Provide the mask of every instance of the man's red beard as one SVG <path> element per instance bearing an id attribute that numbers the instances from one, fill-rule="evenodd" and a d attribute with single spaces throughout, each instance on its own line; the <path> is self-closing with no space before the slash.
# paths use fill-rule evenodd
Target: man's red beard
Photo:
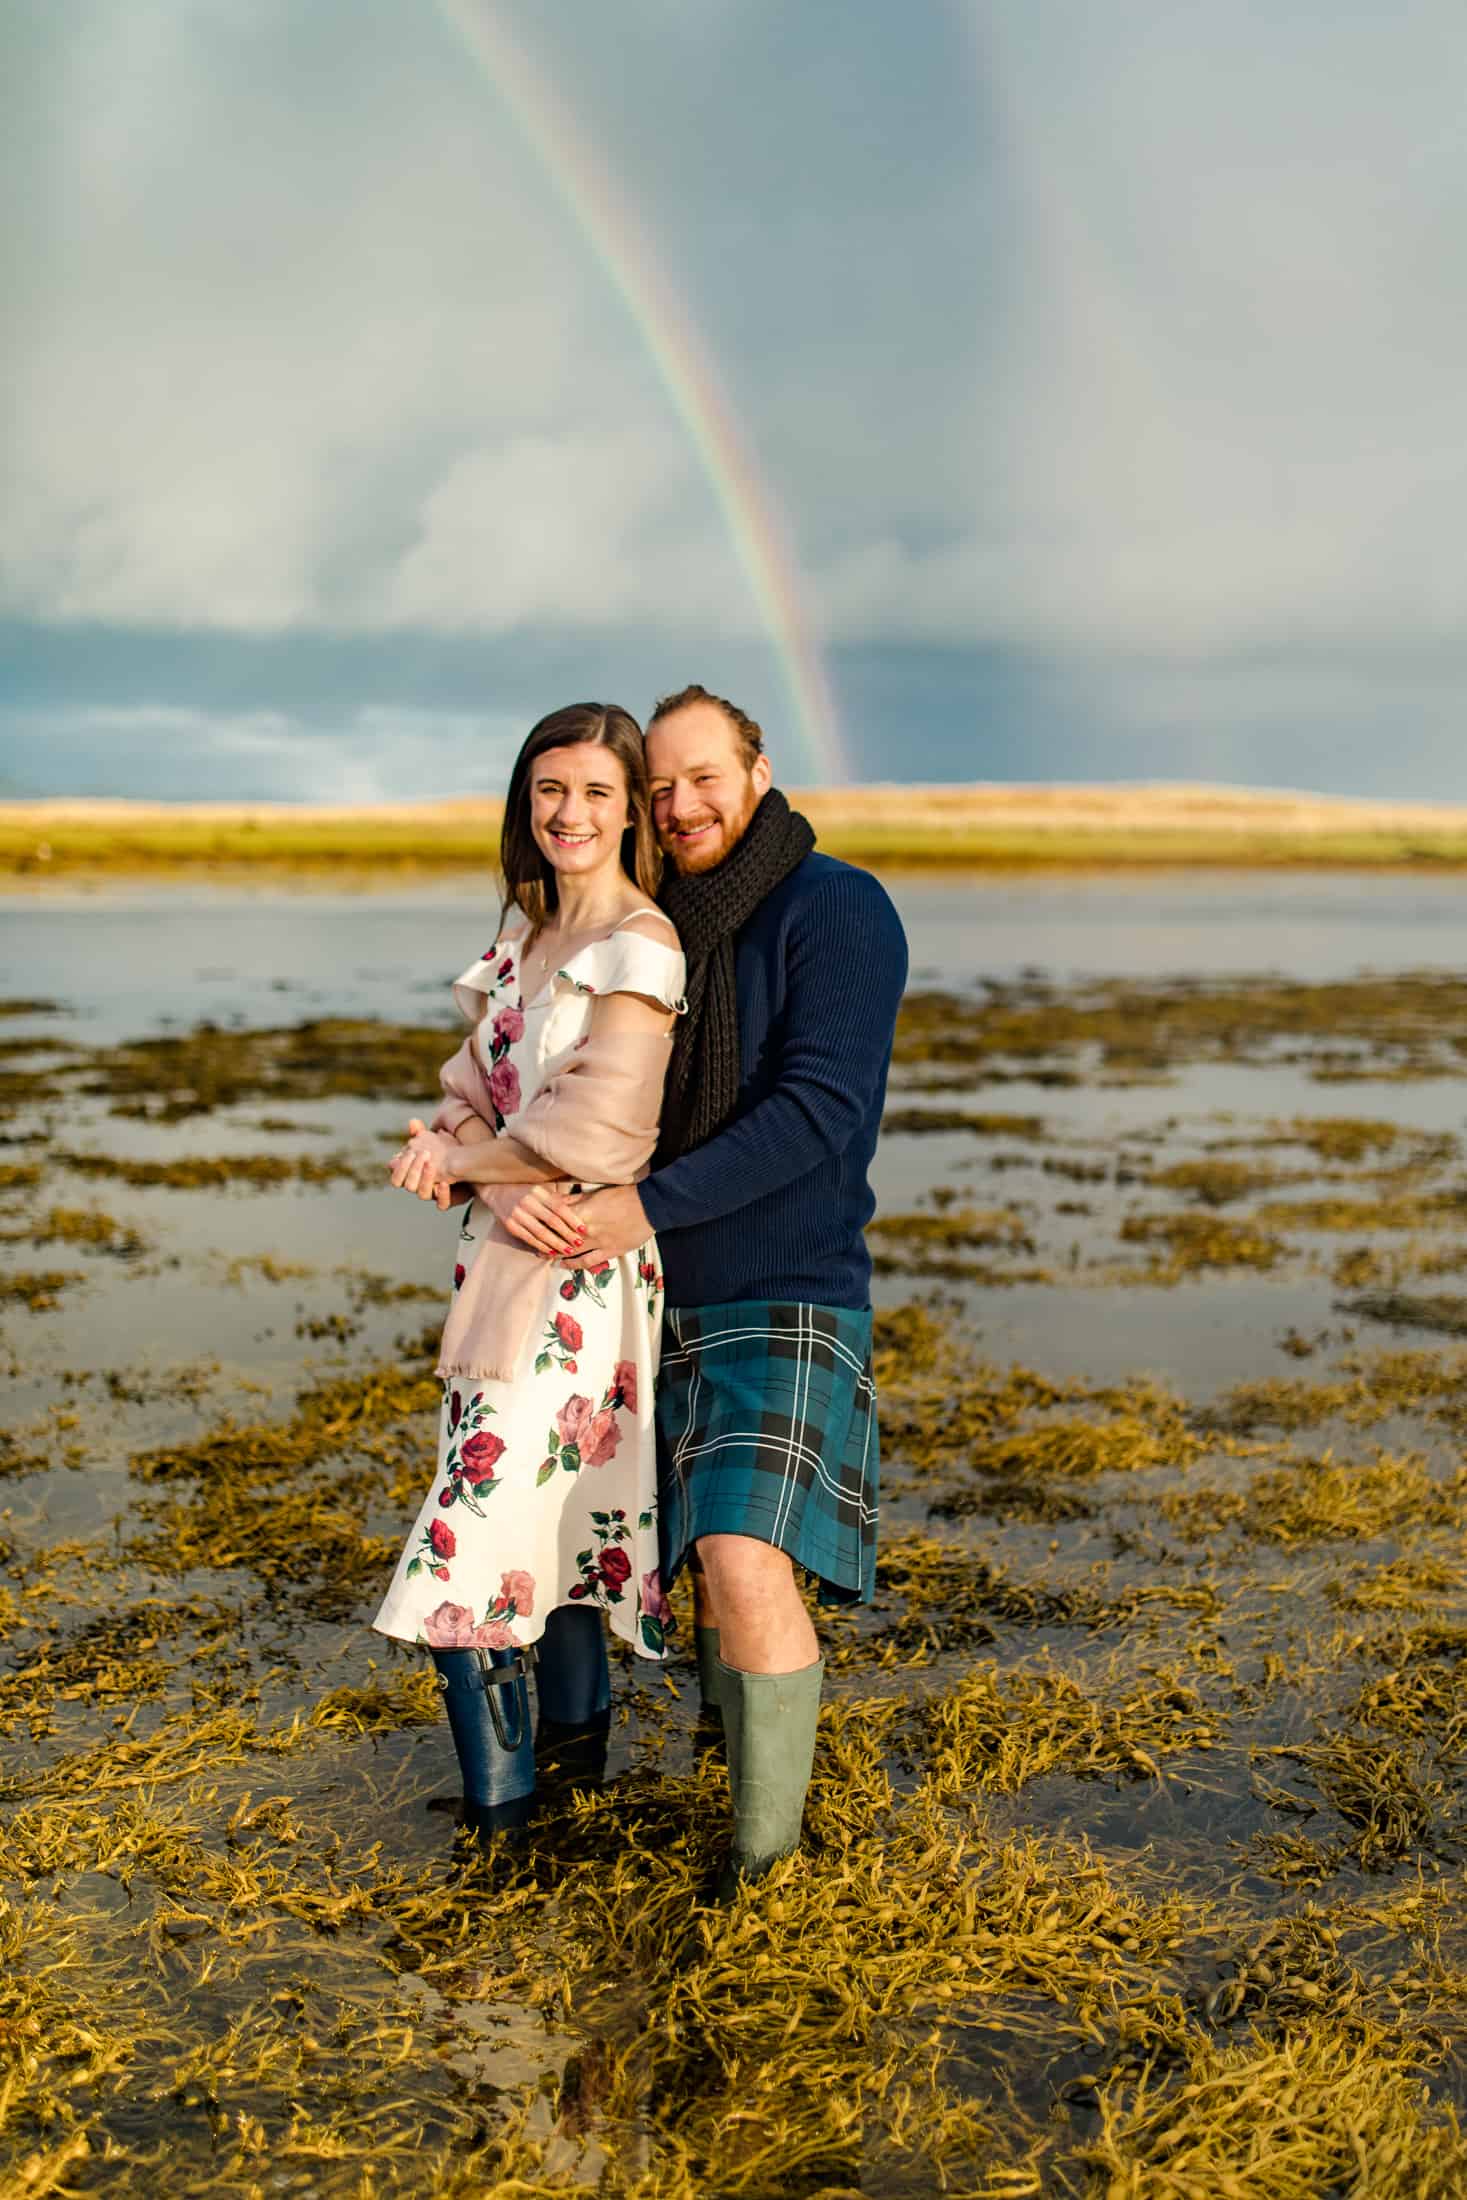
<path id="1" fill-rule="evenodd" d="M 678 837 L 681 830 L 700 829 L 700 820 L 682 820 L 659 836 L 663 851 L 683 875 L 696 875 L 704 869 L 715 867 L 729 856 L 747 831 L 758 805 L 757 798 L 751 798 L 741 816 L 733 822 L 713 814 L 701 823 L 720 829 L 704 849 L 697 843 L 685 848 Z"/>
<path id="2" fill-rule="evenodd" d="M 726 834 L 720 829 L 722 821 L 716 817 L 711 817 L 702 823 L 715 829 L 706 844 L 693 843 L 685 848 L 676 829 L 669 833 L 664 839 L 664 850 L 677 868 L 691 874 L 706 866 L 705 859 L 720 860 L 728 847 Z M 689 821 L 695 831 L 700 829 L 698 821 Z"/>

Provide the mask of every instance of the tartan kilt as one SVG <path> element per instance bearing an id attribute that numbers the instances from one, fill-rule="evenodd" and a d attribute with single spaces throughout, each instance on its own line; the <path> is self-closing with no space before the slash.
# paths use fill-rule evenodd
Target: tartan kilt
<path id="1" fill-rule="evenodd" d="M 870 1312 L 808 1304 L 745 1301 L 691 1308 L 666 1307 L 656 1405 L 662 1581 L 669 1588 L 700 1536 L 721 1533 L 748 1535 L 778 1547 L 819 1580 L 822 1603 L 869 1601 L 874 1594 L 879 1458 Z"/>

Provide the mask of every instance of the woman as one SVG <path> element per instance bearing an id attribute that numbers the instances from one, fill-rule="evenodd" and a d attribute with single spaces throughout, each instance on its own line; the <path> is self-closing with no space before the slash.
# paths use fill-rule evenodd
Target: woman
<path id="1" fill-rule="evenodd" d="M 634 1182 L 654 1151 L 673 1022 L 683 1008 L 684 963 L 675 931 L 651 902 L 659 871 L 639 726 L 617 707 L 583 703 L 552 713 L 532 730 L 510 775 L 500 852 L 506 898 L 496 941 L 455 983 L 455 999 L 475 1029 L 440 1075 L 445 1098 L 430 1128 L 415 1119 L 391 1169 L 392 1183 L 442 1205 L 469 1195 L 437 1373 L 444 1384 L 437 1471 L 374 1626 L 431 1651 L 461 1764 L 469 1823 L 485 1830 L 524 1824 L 536 1781 L 523 1652 L 535 1643 L 541 1746 L 553 1739 L 561 1760 L 603 1761 L 610 1695 L 602 1617 L 642 1655 L 661 1656 L 666 1609 L 658 1574 L 653 1392 L 660 1343 L 661 1283 L 655 1241 L 592 1272 L 573 1265 L 580 1228 L 567 1196 L 574 1185 Z"/>

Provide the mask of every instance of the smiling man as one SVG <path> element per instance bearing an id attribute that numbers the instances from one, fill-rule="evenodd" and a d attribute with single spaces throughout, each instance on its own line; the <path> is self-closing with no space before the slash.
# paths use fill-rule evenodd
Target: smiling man
<path id="1" fill-rule="evenodd" d="M 690 1561 L 695 1571 L 699 1671 L 705 1709 L 724 1725 L 735 1817 L 729 1881 L 758 1874 L 798 1845 L 824 1667 L 794 1569 L 817 1577 L 823 1603 L 869 1599 L 874 1586 L 878 1450 L 871 1364 L 870 1265 L 863 1232 L 875 1205 L 868 1181 L 907 962 L 905 935 L 889 898 L 872 875 L 816 852 L 812 830 L 773 786 L 759 726 L 734 705 L 693 685 L 657 704 L 646 739 L 658 838 L 673 867 L 660 897 L 687 955 L 687 1010 L 678 1023 L 654 1171 L 638 1186 L 607 1189 L 577 1201 L 589 1247 L 576 1266 L 634 1249 L 658 1232 L 668 1305 L 657 1408 L 664 1583 Z"/>

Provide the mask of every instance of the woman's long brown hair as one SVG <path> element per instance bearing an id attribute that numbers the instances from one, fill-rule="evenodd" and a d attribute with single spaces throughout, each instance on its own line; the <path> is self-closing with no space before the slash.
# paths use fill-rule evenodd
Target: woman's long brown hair
<path id="1" fill-rule="evenodd" d="M 547 750 L 586 744 L 605 747 L 617 758 L 625 777 L 630 820 L 621 840 L 622 869 L 649 898 L 655 897 L 661 875 L 661 858 L 652 821 L 649 785 L 641 728 L 630 714 L 616 705 L 581 703 L 563 707 L 541 719 L 527 737 L 515 761 L 506 795 L 501 839 L 500 864 L 505 900 L 502 918 L 517 906 L 528 918 L 532 936 L 540 931 L 558 908 L 557 875 L 536 842 L 531 827 L 531 781 L 535 761 Z"/>

